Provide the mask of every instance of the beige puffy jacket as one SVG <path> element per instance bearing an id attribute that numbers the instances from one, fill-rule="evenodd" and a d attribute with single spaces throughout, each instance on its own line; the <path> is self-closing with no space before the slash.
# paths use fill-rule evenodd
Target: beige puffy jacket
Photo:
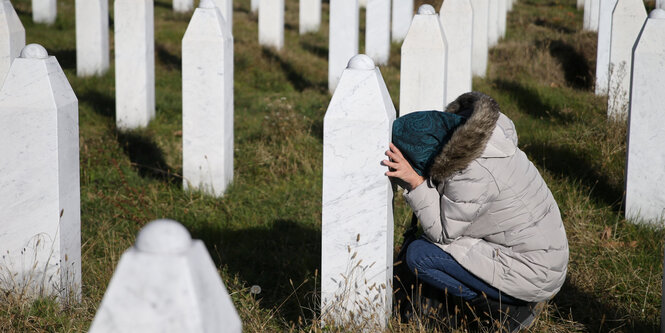
<path id="1" fill-rule="evenodd" d="M 447 107 L 446 111 L 465 115 L 469 119 L 454 132 L 450 140 L 433 162 L 428 181 L 404 195 L 406 199 L 418 217 L 424 230 L 426 237 L 454 257 L 462 266 L 481 279 L 509 295 L 526 301 L 537 302 L 551 298 L 559 291 L 565 280 L 569 255 L 567 239 L 558 207 L 549 189 L 535 167 L 517 146 L 517 136 L 513 122 L 500 112 L 498 104 L 488 96 L 480 93 L 469 93 L 461 96 Z"/>

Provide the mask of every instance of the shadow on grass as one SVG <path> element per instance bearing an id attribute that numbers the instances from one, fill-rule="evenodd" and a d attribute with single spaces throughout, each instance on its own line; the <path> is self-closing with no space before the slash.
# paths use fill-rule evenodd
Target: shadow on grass
<path id="1" fill-rule="evenodd" d="M 595 168 L 587 161 L 582 153 L 578 154 L 561 148 L 543 144 L 538 143 L 534 144 L 529 144 L 522 148 L 534 163 L 558 176 L 565 177 L 575 180 L 579 180 L 582 184 L 587 186 L 592 189 L 589 195 L 594 198 L 611 207 L 616 211 L 620 210 L 622 206 L 623 194 L 623 189 L 610 182 L 608 177 L 602 171 Z"/>
<path id="2" fill-rule="evenodd" d="M 157 58 L 161 64 L 170 69 L 175 70 L 181 70 L 182 63 L 182 59 L 178 56 L 169 52 L 162 44 L 156 43 L 155 46 L 155 51 Z"/>
<path id="3" fill-rule="evenodd" d="M 269 309 L 280 308 L 280 313 L 288 320 L 296 321 L 300 315 L 306 318 L 311 317 L 310 309 L 316 306 L 312 304 L 315 289 L 314 272 L 320 270 L 321 240 L 320 229 L 296 221 L 277 219 L 268 225 L 251 227 L 237 230 L 223 230 L 216 225 L 192 230 L 193 237 L 204 241 L 218 266 L 225 265 L 231 274 L 237 274 L 250 285 L 259 285 L 263 291 L 259 295 L 263 307 Z M 294 295 L 294 289 L 303 284 Z M 301 305 L 307 309 L 302 311 Z"/>
<path id="4" fill-rule="evenodd" d="M 588 332 L 608 332 L 612 331 L 643 332 L 659 332 L 659 324 L 634 318 L 627 314 L 599 301 L 597 297 L 581 290 L 576 286 L 566 282 L 558 294 L 554 298 L 551 303 L 555 304 L 562 319 L 567 319 L 568 315 L 572 315 L 572 319 L 577 322 L 583 324 Z"/>
<path id="5" fill-rule="evenodd" d="M 164 158 L 164 153 L 153 140 L 149 136 L 137 132 L 127 131 L 120 131 L 117 135 L 119 143 L 129 158 L 133 166 L 137 168 L 138 172 L 141 177 L 146 177 L 164 181 L 171 184 L 179 182 L 181 178 L 177 176 L 173 170 L 169 167 Z"/>
<path id="6" fill-rule="evenodd" d="M 558 24 L 554 23 L 542 18 L 537 18 L 534 22 L 535 25 L 550 29 L 558 32 L 566 34 L 570 34 L 575 32 L 576 31 L 560 24 Z"/>
<path id="7" fill-rule="evenodd" d="M 564 71 L 564 76 L 568 86 L 576 89 L 589 90 L 593 87 L 593 75 L 588 62 L 585 56 L 577 51 L 575 48 L 567 43 L 560 40 L 554 40 L 549 43 L 549 53 L 560 62 Z"/>
<path id="8" fill-rule="evenodd" d="M 154 0 L 154 6 L 157 7 L 168 9 L 173 9 L 173 8 L 172 4 L 169 4 L 169 3 L 156 0 L 155 2 Z"/>
<path id="9" fill-rule="evenodd" d="M 537 119 L 544 118 L 548 118 L 566 123 L 570 123 L 574 121 L 573 115 L 564 114 L 559 107 L 546 103 L 539 95 L 538 91 L 533 88 L 525 86 L 517 82 L 508 80 L 498 79 L 493 82 L 497 89 L 510 96 L 516 103 L 521 111 Z"/>
<path id="10" fill-rule="evenodd" d="M 55 56 L 62 69 L 76 70 L 76 50 L 71 50 L 49 50 L 49 54 L 52 56 Z"/>
<path id="11" fill-rule="evenodd" d="M 262 54 L 267 58 L 277 63 L 282 70 L 286 75 L 288 80 L 295 89 L 301 92 L 306 89 L 311 88 L 320 91 L 327 91 L 327 83 L 317 82 L 313 82 L 306 78 L 303 74 L 298 72 L 292 65 L 289 61 L 282 59 L 280 55 L 276 53 L 273 49 L 269 48 L 262 48 Z"/>
<path id="12" fill-rule="evenodd" d="M 316 45 L 315 41 L 310 41 L 306 39 L 308 38 L 302 38 L 300 42 L 301 47 L 305 50 L 315 55 L 320 58 L 324 59 L 328 59 L 329 50 L 327 46 L 324 46 Z"/>
<path id="13" fill-rule="evenodd" d="M 114 97 L 103 94 L 95 90 L 89 90 L 78 94 L 79 103 L 83 104 L 87 104 L 91 106 L 92 110 L 96 113 L 105 117 L 115 118 L 115 112 L 116 106 Z"/>

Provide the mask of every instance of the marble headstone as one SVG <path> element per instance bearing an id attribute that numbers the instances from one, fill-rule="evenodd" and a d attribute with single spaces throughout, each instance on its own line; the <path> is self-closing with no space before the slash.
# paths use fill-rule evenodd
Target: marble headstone
<path id="1" fill-rule="evenodd" d="M 168 332 L 219 332 L 242 333 L 242 323 L 214 263 L 202 241 L 192 239 L 188 231 L 178 222 L 170 220 L 158 220 L 149 223 L 138 234 L 134 246 L 125 251 L 120 259 L 90 328 L 90 333 L 143 332 L 147 333 Z"/>
<path id="2" fill-rule="evenodd" d="M 233 0 L 212 0 L 220 11 L 225 21 L 227 26 L 230 33 L 233 34 Z"/>
<path id="3" fill-rule="evenodd" d="M 612 119 L 626 119 L 629 99 L 632 59 L 632 51 L 639 34 L 647 17 L 646 9 L 642 0 L 618 0 L 613 13 L 610 49 L 610 55 L 608 97 L 608 117 Z"/>
<path id="4" fill-rule="evenodd" d="M 79 299 L 81 292 L 81 265 L 79 155 L 78 101 L 64 73 L 55 57 L 49 56 L 44 48 L 36 44 L 30 44 L 25 47 L 13 63 L 0 93 L 0 172 L 0 205 L 3 209 L 0 224 L 0 291 L 21 291 L 25 297 L 56 296 L 64 303 Z"/>
<path id="5" fill-rule="evenodd" d="M 506 2 L 507 12 L 511 12 L 513 9 L 513 0 L 507 0 Z"/>
<path id="6" fill-rule="evenodd" d="M 256 12 L 257 12 L 259 8 L 259 4 L 260 0 L 251 0 L 250 7 L 251 7 L 251 11 L 255 13 Z"/>
<path id="7" fill-rule="evenodd" d="M 339 85 L 332 98 L 324 118 L 323 186 L 322 211 L 321 315 L 324 323 L 348 324 L 358 331 L 382 331 L 390 317 L 392 305 L 393 226 L 392 187 L 389 178 L 385 176 L 387 168 L 381 164 L 391 138 L 391 130 L 396 113 L 381 73 L 368 56 L 358 55 L 350 60 L 348 68 L 343 72 Z"/>
<path id="8" fill-rule="evenodd" d="M 182 85 L 183 107 L 182 111 L 183 163 L 183 185 L 185 189 L 197 189 L 218 197 L 222 196 L 233 177 L 234 118 L 233 95 L 233 39 L 221 13 L 211 0 L 202 0 L 193 15 L 182 42 Z"/>
<path id="9" fill-rule="evenodd" d="M 616 4 L 617 0 L 600 0 L 600 6 L 597 49 L 596 74 L 596 78 L 595 93 L 598 95 L 606 95 L 608 90 L 610 47 L 612 19 L 612 13 Z"/>
<path id="10" fill-rule="evenodd" d="M 407 34 L 409 29 L 414 12 L 414 0 L 392 0 L 392 27 L 391 38 L 393 42 L 399 43 L 403 41 Z"/>
<path id="11" fill-rule="evenodd" d="M 498 0 L 499 20 L 498 22 L 499 26 L 499 36 L 500 38 L 504 38 L 506 33 L 507 17 L 507 6 L 506 1 L 508 0 Z"/>
<path id="12" fill-rule="evenodd" d="M 448 43 L 448 62 L 446 94 L 447 98 L 446 105 L 462 94 L 472 90 L 472 53 L 473 31 L 473 11 L 470 0 L 445 0 L 440 9 L 440 18 L 442 27 Z"/>
<path id="13" fill-rule="evenodd" d="M 33 22 L 38 23 L 53 24 L 57 17 L 57 0 L 32 0 L 32 12 Z"/>
<path id="14" fill-rule="evenodd" d="M 662 127 L 665 122 L 665 95 L 662 90 L 665 85 L 665 10 L 654 9 L 645 24 L 634 50 L 627 151 L 628 155 L 626 175 L 626 218 L 639 222 L 653 223 L 662 226 L 665 222 L 665 169 L 665 145 L 665 132 Z"/>
<path id="15" fill-rule="evenodd" d="M 329 38 L 328 79 L 329 91 L 334 92 L 341 75 L 349 61 L 352 57 L 358 54 L 359 36 L 359 13 L 357 0 L 330 0 L 329 4 L 330 8 Z"/>
<path id="16" fill-rule="evenodd" d="M 321 21 L 321 0 L 300 0 L 299 7 L 299 33 L 304 34 L 310 32 L 316 32 L 319 30 Z"/>
<path id="17" fill-rule="evenodd" d="M 17 14 L 9 0 L 0 0 L 0 89 L 14 59 L 19 56 L 22 49 L 25 45 L 25 30 Z"/>
<path id="18" fill-rule="evenodd" d="M 433 110 L 443 111 L 446 104 L 446 88 L 448 44 L 440 23 L 439 18 L 434 9 L 431 5 L 422 5 L 413 19 L 411 26 L 402 46 L 401 53 L 400 84 L 400 98 L 399 115 L 403 116 L 414 111 Z"/>
<path id="19" fill-rule="evenodd" d="M 488 18 L 488 45 L 490 48 L 495 46 L 498 42 L 499 38 L 499 5 L 498 0 L 489 0 L 489 4 L 488 9 L 489 7 Z"/>
<path id="20" fill-rule="evenodd" d="M 473 8 L 473 22 L 472 65 L 473 75 L 485 78 L 488 61 L 488 54 L 489 50 L 488 41 L 489 0 L 470 0 Z"/>
<path id="21" fill-rule="evenodd" d="M 366 24 L 365 53 L 372 58 L 377 65 L 386 65 L 389 59 L 391 42 L 390 34 L 391 28 L 391 0 L 367 0 L 366 13 Z"/>
<path id="22" fill-rule="evenodd" d="M 359 8 L 366 8 L 369 0 L 358 0 L 358 4 Z"/>
<path id="23" fill-rule="evenodd" d="M 259 40 L 259 44 L 265 46 L 274 48 L 280 51 L 284 44 L 284 17 L 285 5 L 284 0 L 260 0 L 259 17 L 258 22 Z"/>
<path id="24" fill-rule="evenodd" d="M 173 7 L 174 11 L 184 13 L 184 12 L 188 12 L 192 10 L 194 5 L 194 1 L 192 0 L 173 0 Z"/>
<path id="25" fill-rule="evenodd" d="M 656 0 L 655 6 L 657 7 L 655 8 L 661 9 L 665 9 L 665 0 Z"/>
<path id="26" fill-rule="evenodd" d="M 583 26 L 584 30 L 593 31 L 598 31 L 599 18 L 600 8 L 600 0 L 585 0 L 584 5 L 584 22 Z"/>
<path id="27" fill-rule="evenodd" d="M 77 75 L 81 77 L 104 74 L 109 69 L 109 33 L 108 0 L 76 0 L 76 47 Z"/>
<path id="28" fill-rule="evenodd" d="M 115 48 L 116 127 L 121 130 L 145 127 L 155 117 L 155 73 L 154 32 L 154 13 L 153 0 L 115 0 L 114 6 Z"/>
<path id="29" fill-rule="evenodd" d="M 578 10 L 583 9 L 584 9 L 585 4 L 585 0 L 577 0 L 576 6 Z"/>

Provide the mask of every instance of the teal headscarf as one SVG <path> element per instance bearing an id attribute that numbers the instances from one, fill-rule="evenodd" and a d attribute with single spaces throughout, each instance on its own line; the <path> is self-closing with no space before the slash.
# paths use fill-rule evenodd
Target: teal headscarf
<path id="1" fill-rule="evenodd" d="M 428 170 L 434 159 L 448 142 L 456 128 L 463 123 L 466 119 L 459 115 L 451 113 L 438 111 L 419 111 L 410 113 L 397 119 L 393 123 L 392 136 L 392 140 L 395 145 L 402 153 L 417 173 L 421 176 L 426 177 Z"/>

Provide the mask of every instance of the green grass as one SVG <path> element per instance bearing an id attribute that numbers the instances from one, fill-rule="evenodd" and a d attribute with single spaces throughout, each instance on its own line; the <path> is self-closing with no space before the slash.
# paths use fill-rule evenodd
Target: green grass
<path id="1" fill-rule="evenodd" d="M 318 272 L 320 266 L 322 122 L 330 97 L 327 91 L 327 3 L 323 4 L 323 23 L 319 33 L 298 37 L 298 1 L 287 0 L 285 49 L 280 52 L 258 47 L 257 16 L 249 12 L 249 0 L 234 1 L 235 74 L 235 181 L 221 200 L 182 190 L 180 43 L 191 14 L 174 14 L 167 0 L 155 1 L 157 118 L 145 129 L 124 133 L 115 131 L 113 67 L 104 77 L 82 79 L 75 76 L 74 0 L 58 1 L 59 19 L 52 27 L 32 24 L 29 0 L 13 0 L 27 32 L 27 42 L 43 44 L 58 59 L 79 99 L 80 117 L 83 303 L 61 310 L 51 299 L 25 303 L 5 296 L 0 309 L 0 331 L 87 331 L 121 254 L 132 245 L 137 231 L 150 220 L 166 217 L 182 222 L 196 238 L 204 240 L 216 263 L 248 331 L 319 331 L 316 321 Z M 543 174 L 560 206 L 570 242 L 571 255 L 567 282 L 533 329 L 540 332 L 604 331 L 645 332 L 658 331 L 664 231 L 625 222 L 622 210 L 625 151 L 625 125 L 606 122 L 605 100 L 593 95 L 593 76 L 595 72 L 595 34 L 581 31 L 582 13 L 575 9 L 575 0 L 521 0 L 509 16 L 507 38 L 491 51 L 488 77 L 474 80 L 474 88 L 494 96 L 517 127 L 521 146 Z M 381 70 L 395 105 L 399 105 L 399 45 L 393 45 L 390 63 Z M 411 214 L 399 195 L 395 196 L 396 245 Z M 421 326 L 391 323 L 393 332 L 417 332 L 426 330 Z M 260 285 L 263 291 L 258 296 L 248 293 L 251 285 Z M 415 1 L 434 4 L 438 9 L 440 1 Z"/>

